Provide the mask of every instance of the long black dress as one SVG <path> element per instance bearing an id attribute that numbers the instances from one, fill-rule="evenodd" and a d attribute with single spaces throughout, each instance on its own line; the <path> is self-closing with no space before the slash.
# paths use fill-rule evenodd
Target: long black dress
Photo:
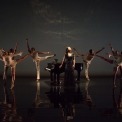
<path id="1" fill-rule="evenodd" d="M 65 64 L 65 68 L 64 81 L 64 85 L 67 86 L 71 86 L 75 84 L 75 80 L 74 73 L 73 61 L 75 57 L 75 55 L 73 54 L 70 56 L 69 57 L 66 53 L 65 56 L 65 61 L 64 59 Z"/>

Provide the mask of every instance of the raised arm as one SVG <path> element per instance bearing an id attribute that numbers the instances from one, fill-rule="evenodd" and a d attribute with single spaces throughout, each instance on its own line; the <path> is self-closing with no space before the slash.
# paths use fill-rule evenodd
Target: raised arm
<path id="1" fill-rule="evenodd" d="M 109 46 L 111 50 L 111 51 L 114 55 L 115 50 L 110 43 Z"/>
<path id="2" fill-rule="evenodd" d="M 29 54 L 31 51 L 28 41 L 28 39 L 26 39 L 26 41 L 28 50 Z"/>
<path id="3" fill-rule="evenodd" d="M 103 50 L 104 49 L 106 49 L 104 47 L 99 50 L 94 53 L 97 54 Z"/>
<path id="4" fill-rule="evenodd" d="M 18 45 L 17 41 L 14 49 L 14 53 L 16 53 Z"/>
<path id="5" fill-rule="evenodd" d="M 111 44 L 109 44 L 109 46 L 111 50 L 111 51 L 115 51 Z"/>
<path id="6" fill-rule="evenodd" d="M 5 51 L 3 48 L 1 49 L 0 50 L 0 55 L 2 58 L 2 56 Z"/>

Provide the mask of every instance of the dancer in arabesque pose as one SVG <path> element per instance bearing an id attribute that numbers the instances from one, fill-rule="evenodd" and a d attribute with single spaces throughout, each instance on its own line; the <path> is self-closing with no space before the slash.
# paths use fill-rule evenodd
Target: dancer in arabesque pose
<path id="1" fill-rule="evenodd" d="M 22 54 L 22 52 L 16 53 L 16 51 L 12 48 L 8 51 L 2 51 L 1 55 L 0 56 L 0 57 L 4 64 L 4 67 L 3 80 L 5 80 L 6 83 L 6 81 L 8 68 L 12 69 L 11 70 L 11 78 L 12 76 L 11 83 L 11 89 L 15 88 L 14 87 L 15 78 L 16 74 L 16 65 L 22 61 L 30 55 L 28 54 L 27 54 L 23 56 L 21 56 Z M 19 56 L 18 55 L 22 57 L 15 59 L 15 56 Z"/>
<path id="2" fill-rule="evenodd" d="M 53 57 L 57 55 L 56 54 L 45 56 L 38 56 L 41 54 L 50 54 L 50 52 L 44 52 L 36 51 L 36 50 L 33 46 L 31 49 L 28 42 L 28 38 L 27 40 L 26 38 L 28 51 L 33 60 L 34 64 L 35 62 L 36 67 L 37 77 L 37 81 L 40 80 L 40 62 L 42 61 Z"/>
<path id="3" fill-rule="evenodd" d="M 73 48 L 77 55 L 81 57 L 82 57 L 83 62 L 85 67 L 85 76 L 88 81 L 90 80 L 89 75 L 89 67 L 94 58 L 95 58 L 96 54 L 97 54 L 103 50 L 105 48 L 101 48 L 101 49 L 97 51 L 93 51 L 91 48 L 88 53 L 84 54 L 79 53 L 75 48 Z"/>
<path id="4" fill-rule="evenodd" d="M 109 45 L 111 49 L 111 53 L 108 53 L 109 58 L 105 58 L 104 56 L 96 55 L 98 57 L 111 64 L 114 64 L 114 68 L 113 72 L 114 70 L 114 74 L 113 83 L 114 87 L 116 87 L 116 84 L 117 74 L 119 74 L 119 70 L 122 78 L 122 51 L 121 53 L 113 48 L 110 43 L 110 45 Z M 112 57 L 113 57 L 113 59 L 109 59 Z"/>

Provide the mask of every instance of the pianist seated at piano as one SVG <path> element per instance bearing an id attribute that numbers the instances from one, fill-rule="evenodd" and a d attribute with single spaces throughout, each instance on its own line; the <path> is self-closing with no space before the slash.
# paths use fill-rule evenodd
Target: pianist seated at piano
<path id="1" fill-rule="evenodd" d="M 55 84 L 59 85 L 60 83 L 60 74 L 64 73 L 65 71 L 65 62 L 61 68 L 59 68 L 61 64 L 62 63 L 58 62 L 58 59 L 54 59 L 54 61 L 50 63 L 48 63 L 46 68 L 45 69 L 50 72 L 50 80 Z M 81 76 L 81 72 L 83 69 L 83 63 L 75 63 L 75 68 L 74 69 L 76 72 L 76 80 L 79 81 L 80 81 Z"/>
<path id="2" fill-rule="evenodd" d="M 59 79 L 61 71 L 62 72 L 60 68 L 59 67 L 61 63 L 58 62 L 58 59 L 54 59 L 52 62 L 53 63 L 48 63 L 48 65 L 45 69 L 50 72 L 50 77 L 51 81 L 54 81 L 52 82 L 58 85 L 60 83 Z"/>

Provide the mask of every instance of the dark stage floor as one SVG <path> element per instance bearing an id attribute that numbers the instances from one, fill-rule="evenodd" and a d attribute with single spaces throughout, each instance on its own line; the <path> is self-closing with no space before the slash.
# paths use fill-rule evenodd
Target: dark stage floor
<path id="1" fill-rule="evenodd" d="M 84 79 L 82 79 L 73 86 L 68 87 L 64 87 L 61 80 L 61 85 L 56 86 L 52 84 L 49 78 L 43 78 L 38 82 L 32 78 L 28 77 L 24 78 L 20 77 L 19 79 L 17 76 L 15 84 L 15 88 L 12 90 L 9 89 L 9 84 L 10 80 L 7 81 L 7 83 L 6 87 L 4 87 L 2 77 L 0 80 L 0 122 L 55 122 L 66 122 L 66 120 L 70 122 L 72 121 L 75 122 L 109 122 L 107 121 L 113 122 L 117 122 L 122 121 L 122 87 L 121 83 L 122 81 L 117 80 L 117 86 L 114 90 L 113 87 L 112 79 L 111 77 L 107 78 L 102 77 L 92 78 L 89 82 Z"/>

